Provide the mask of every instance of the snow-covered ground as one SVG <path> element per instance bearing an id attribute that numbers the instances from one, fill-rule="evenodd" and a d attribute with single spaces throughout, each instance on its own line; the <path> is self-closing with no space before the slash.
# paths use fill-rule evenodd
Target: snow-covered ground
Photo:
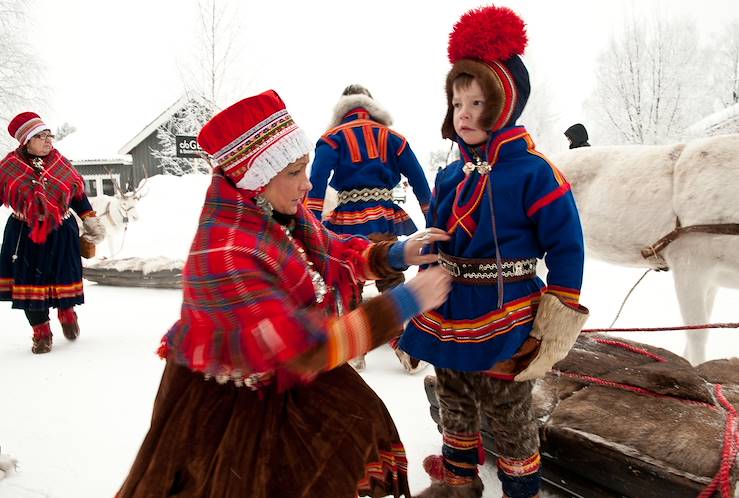
<path id="1" fill-rule="evenodd" d="M 89 498 L 112 497 L 125 477 L 146 430 L 163 365 L 155 354 L 161 336 L 178 316 L 181 291 L 107 287 L 90 283 L 86 284 L 86 304 L 78 308 L 82 336 L 73 344 L 64 339 L 56 319 L 51 322 L 55 337 L 54 350 L 48 355 L 32 355 L 30 329 L 22 312 L 0 302 L 0 378 L 3 382 L 0 400 L 0 449 L 18 459 L 18 471 L 0 482 L 0 498 Z M 139 204 L 140 220 L 130 226 L 120 257 L 134 257 L 184 259 L 194 231 L 208 178 L 204 177 L 177 178 L 160 176 L 149 179 L 149 193 Z M 378 392 L 392 413 L 408 453 L 411 490 L 418 492 L 429 482 L 420 465 L 424 456 L 440 451 L 441 438 L 431 419 L 423 387 L 423 376 L 432 372 L 430 368 L 414 377 L 404 373 L 391 350 L 386 346 L 368 354 L 364 378 Z M 643 271 L 616 267 L 588 260 L 582 300 L 592 315 L 586 327 L 605 327 L 610 323 L 625 295 Z M 637 327 L 675 325 L 681 323 L 670 273 L 651 273 L 634 292 L 617 325 Z M 708 346 L 708 358 L 739 356 L 736 329 L 713 331 Z M 739 322 L 738 291 L 721 290 L 718 295 L 713 321 Z M 679 332 L 624 334 L 628 338 L 651 343 L 681 354 L 685 336 Z M 492 468 L 483 469 L 486 498 L 502 495 Z M 408 211 L 419 223 L 422 217 L 415 200 L 409 194 Z M 0 227 L 8 213 L 0 210 Z"/>

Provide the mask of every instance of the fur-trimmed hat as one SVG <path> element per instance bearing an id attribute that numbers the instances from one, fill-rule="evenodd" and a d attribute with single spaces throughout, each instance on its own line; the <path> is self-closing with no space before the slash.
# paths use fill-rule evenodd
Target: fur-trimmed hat
<path id="1" fill-rule="evenodd" d="M 50 127 L 43 122 L 39 115 L 33 112 L 23 112 L 14 117 L 10 122 L 8 126 L 8 131 L 10 135 L 20 142 L 21 145 L 25 145 L 32 137 L 44 130 L 50 130 Z"/>
<path id="2" fill-rule="evenodd" d="M 216 115 L 206 123 L 198 136 L 198 142 L 203 149 L 211 155 L 214 161 L 239 188 L 250 190 L 256 190 L 266 185 L 270 180 L 291 163 L 310 152 L 312 147 L 305 133 L 295 123 L 287 111 L 284 102 L 274 90 L 267 90 L 261 94 L 241 100 Z"/>
<path id="3" fill-rule="evenodd" d="M 454 26 L 449 36 L 448 54 L 452 67 L 446 78 L 446 89 L 448 109 L 442 128 L 442 137 L 451 139 L 455 137 L 452 102 L 454 81 L 458 77 L 465 74 L 477 79 L 486 97 L 486 108 L 481 117 L 483 127 L 490 131 L 513 125 L 522 112 L 530 94 L 530 86 L 528 72 L 519 56 L 523 54 L 527 43 L 527 36 L 523 20 L 509 8 L 489 6 L 471 10 L 464 14 Z"/>
<path id="4" fill-rule="evenodd" d="M 342 96 L 355 95 L 365 95 L 371 98 L 373 98 L 372 94 L 367 88 L 362 85 L 358 84 L 350 84 L 342 91 Z"/>
<path id="5" fill-rule="evenodd" d="M 373 120 L 378 122 L 386 126 L 391 126 L 393 122 L 392 117 L 389 112 L 382 107 L 372 96 L 369 90 L 364 86 L 357 84 L 351 84 L 344 89 L 340 98 L 334 108 L 332 113 L 332 117 L 328 129 L 338 126 L 350 111 L 357 109 L 362 109 L 366 110 Z"/>

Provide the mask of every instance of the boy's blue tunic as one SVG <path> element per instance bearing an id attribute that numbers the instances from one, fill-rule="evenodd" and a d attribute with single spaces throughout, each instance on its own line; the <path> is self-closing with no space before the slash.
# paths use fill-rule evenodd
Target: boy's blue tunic
<path id="1" fill-rule="evenodd" d="M 438 367 L 464 371 L 486 371 L 498 362 L 510 359 L 529 336 L 541 292 L 552 292 L 567 302 L 577 302 L 582 281 L 584 246 L 581 224 L 569 183 L 543 155 L 535 150 L 532 139 L 523 127 L 515 126 L 495 131 L 479 154 L 493 166 L 489 175 L 481 175 L 474 170 L 466 176 L 463 170 L 464 162 L 473 162 L 473 151 L 463 143 L 460 147 L 463 159 L 451 164 L 437 175 L 434 193 L 427 218 L 427 227 L 438 227 L 451 233 L 451 240 L 438 244 L 437 250 L 456 257 L 494 259 L 496 255 L 490 197 L 486 183 L 490 183 L 497 241 L 502 259 L 544 258 L 548 269 L 547 284 L 538 278 L 504 284 L 503 306 L 498 309 L 498 289 L 494 281 L 489 285 L 471 285 L 454 282 L 449 298 L 440 308 L 420 315 L 410 322 L 401 338 L 400 347 L 412 356 L 429 362 Z"/>
<path id="2" fill-rule="evenodd" d="M 306 199 L 305 205 L 321 220 L 327 183 L 332 172 L 330 186 L 340 193 L 359 189 L 380 189 L 390 192 L 403 175 L 407 178 L 424 212 L 427 212 L 431 193 L 423 170 L 404 137 L 381 123 L 374 121 L 366 109 L 359 107 L 347 113 L 338 126 L 327 131 L 317 143 L 315 157 L 311 167 L 310 180 L 313 186 Z M 339 204 L 323 223 L 333 232 L 360 235 L 368 235 L 372 233 L 386 233 L 398 235 L 407 235 L 416 231 L 415 225 L 405 211 L 390 199 L 371 199 Z"/>

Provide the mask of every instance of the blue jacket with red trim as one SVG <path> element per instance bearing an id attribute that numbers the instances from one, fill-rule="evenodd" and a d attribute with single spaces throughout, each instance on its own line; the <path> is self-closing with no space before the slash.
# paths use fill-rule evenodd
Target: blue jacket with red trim
<path id="1" fill-rule="evenodd" d="M 501 259 L 543 258 L 548 269 L 546 286 L 539 278 L 507 283 L 503 285 L 503 306 L 498 308 L 498 290 L 495 280 L 489 285 L 472 285 L 455 282 L 447 302 L 437 309 L 418 316 L 410 322 L 401 338 L 400 347 L 412 356 L 429 362 L 438 367 L 466 371 L 482 371 L 490 369 L 494 364 L 511 358 L 530 334 L 537 306 L 542 292 L 553 292 L 566 302 L 578 302 L 582 280 L 584 255 L 583 233 L 573 195 L 565 178 L 544 156 L 535 150 L 532 139 L 523 127 L 515 126 L 494 132 L 485 147 L 473 152 L 465 143 L 459 144 L 463 159 L 451 164 L 437 175 L 434 193 L 427 219 L 427 226 L 441 228 L 451 233 L 451 240 L 438 244 L 437 250 L 456 257 L 496 259 L 494 229 Z M 474 162 L 474 153 L 493 166 L 490 173 L 482 175 L 475 170 L 467 174 L 463 170 L 464 162 Z"/>
<path id="2" fill-rule="evenodd" d="M 310 179 L 313 186 L 304 203 L 320 221 L 321 220 L 327 183 L 332 172 L 330 186 L 339 192 L 361 189 L 382 189 L 388 193 L 398 184 L 402 175 L 407 178 L 425 214 L 428 209 L 431 193 L 422 168 L 404 137 L 391 129 L 376 118 L 371 99 L 364 96 L 351 96 L 350 102 L 370 104 L 353 108 L 339 116 L 338 125 L 328 130 L 317 142 L 315 157 L 311 168 Z M 337 233 L 368 235 L 372 233 L 390 233 L 398 235 L 406 235 L 416 231 L 416 226 L 404 210 L 390 199 L 376 200 L 360 200 L 344 203 L 337 206 L 323 222 L 331 230 Z"/>

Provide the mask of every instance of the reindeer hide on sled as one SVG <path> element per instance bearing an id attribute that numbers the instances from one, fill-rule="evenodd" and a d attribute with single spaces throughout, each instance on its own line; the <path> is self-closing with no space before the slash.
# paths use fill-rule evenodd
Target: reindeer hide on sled
<path id="1" fill-rule="evenodd" d="M 739 440 L 735 407 L 739 405 L 739 359 L 709 361 L 695 368 L 682 358 L 660 348 L 602 335 L 581 335 L 568 357 L 556 365 L 558 372 L 538 381 L 534 389 L 534 405 L 540 423 L 542 474 L 545 482 L 577 496 L 592 498 L 618 497 L 661 498 L 695 497 L 710 486 L 718 496 L 734 496 L 736 483 L 736 450 Z M 433 420 L 439 423 L 438 402 L 435 392 L 435 377 L 428 376 L 425 383 Z M 483 417 L 482 431 L 486 449 L 492 448 L 489 421 Z"/>

